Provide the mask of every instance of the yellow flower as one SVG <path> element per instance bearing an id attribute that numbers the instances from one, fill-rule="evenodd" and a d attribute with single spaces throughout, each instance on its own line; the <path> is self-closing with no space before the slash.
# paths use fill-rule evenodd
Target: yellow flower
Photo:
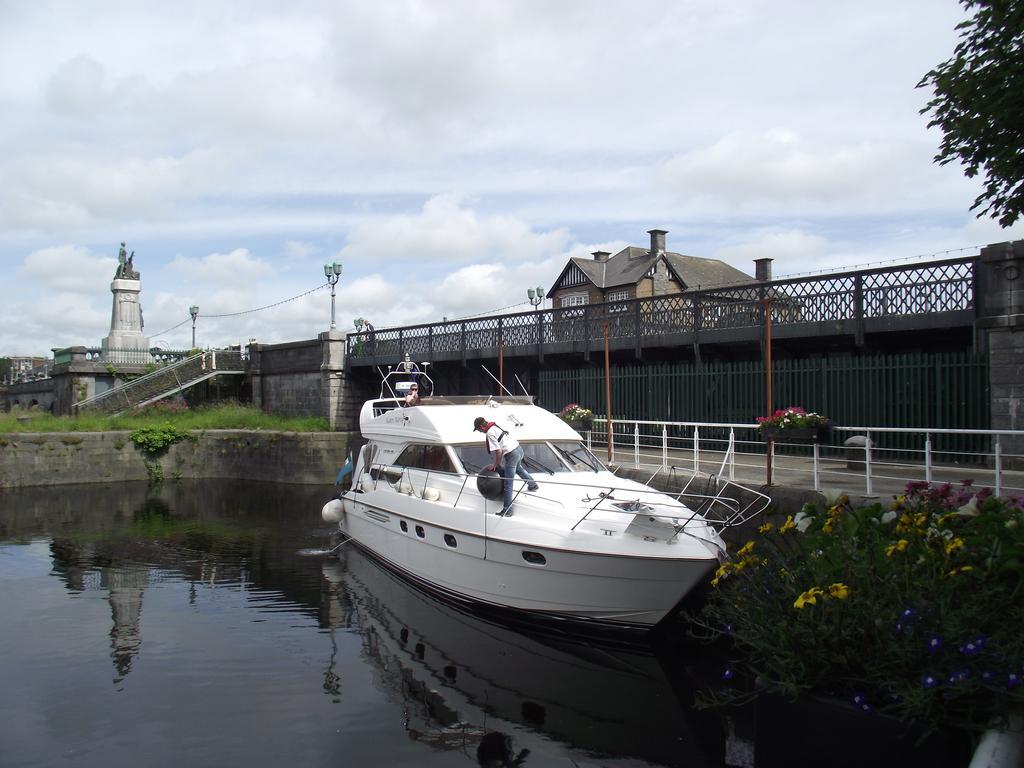
<path id="1" fill-rule="evenodd" d="M 958 537 L 951 540 L 945 546 L 945 550 L 947 555 L 951 554 L 964 547 L 965 543 L 963 539 Z"/>
<path id="2" fill-rule="evenodd" d="M 968 565 L 964 565 L 953 569 L 946 574 L 947 578 L 961 574 L 970 572 L 974 570 L 973 566 Z"/>
<path id="3" fill-rule="evenodd" d="M 890 507 L 891 510 L 901 510 L 906 500 L 905 494 L 897 497 L 891 502 Z"/>
<path id="4" fill-rule="evenodd" d="M 717 587 L 723 578 L 727 576 L 731 573 L 738 570 L 738 567 L 732 563 L 725 563 L 717 569 L 714 577 L 711 582 L 712 587 Z"/>
<path id="5" fill-rule="evenodd" d="M 850 594 L 850 588 L 846 585 L 842 583 L 833 583 L 828 589 L 828 593 L 830 597 L 841 600 L 847 599 Z"/>
<path id="6" fill-rule="evenodd" d="M 796 528 L 796 524 L 792 515 L 788 515 L 786 520 L 783 524 L 779 529 L 779 534 L 784 534 Z"/>
<path id="7" fill-rule="evenodd" d="M 766 534 L 770 532 L 774 529 L 774 523 L 768 522 L 758 527 L 758 532 L 762 534 Z"/>
<path id="8" fill-rule="evenodd" d="M 891 557 L 896 552 L 905 552 L 909 542 L 905 539 L 899 539 L 896 543 L 891 545 L 886 548 L 886 555 Z"/>
<path id="9" fill-rule="evenodd" d="M 814 587 L 804 592 L 798 597 L 794 603 L 794 608 L 799 609 L 803 609 L 805 605 L 813 605 L 817 603 L 817 598 L 824 595 L 824 591 L 819 588 Z"/>
<path id="10" fill-rule="evenodd" d="M 752 540 L 745 543 L 737 553 L 737 556 L 742 557 L 749 554 L 753 549 L 755 545 L 754 541 Z"/>

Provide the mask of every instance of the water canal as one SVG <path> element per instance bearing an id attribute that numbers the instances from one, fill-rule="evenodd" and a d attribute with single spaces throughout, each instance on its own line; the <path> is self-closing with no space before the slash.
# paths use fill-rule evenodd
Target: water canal
<path id="1" fill-rule="evenodd" d="M 252 483 L 183 482 L 154 487 L 127 484 L 0 491 L 0 765 L 5 766 L 320 766 L 689 766 L 755 765 L 768 765 L 917 765 L 926 754 L 890 730 L 868 755 L 864 739 L 831 727 L 818 734 L 798 710 L 788 721 L 755 714 L 702 711 L 691 708 L 693 689 L 721 670 L 721 661 L 688 643 L 680 626 L 662 635 L 654 647 L 631 647 L 539 631 L 466 613 L 416 590 L 353 548 L 343 547 L 336 558 L 308 554 L 328 544 L 331 531 L 318 517 L 325 489 Z"/>

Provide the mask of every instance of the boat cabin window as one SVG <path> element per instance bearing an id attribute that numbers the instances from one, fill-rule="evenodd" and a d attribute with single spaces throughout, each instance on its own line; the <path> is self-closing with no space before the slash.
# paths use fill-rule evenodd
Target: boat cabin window
<path id="1" fill-rule="evenodd" d="M 520 442 L 524 452 L 524 465 L 531 474 L 551 474 L 570 471 L 599 471 L 602 467 L 599 461 L 586 448 L 582 443 L 572 442 L 549 443 L 545 442 Z M 454 450 L 466 472 L 472 474 L 479 473 L 493 462 L 493 456 L 480 444 L 454 446 Z"/>
<path id="2" fill-rule="evenodd" d="M 446 447 L 442 445 L 433 445 L 413 444 L 406 447 L 395 461 L 395 465 L 432 471 L 455 472 L 454 466 L 448 454 Z"/>

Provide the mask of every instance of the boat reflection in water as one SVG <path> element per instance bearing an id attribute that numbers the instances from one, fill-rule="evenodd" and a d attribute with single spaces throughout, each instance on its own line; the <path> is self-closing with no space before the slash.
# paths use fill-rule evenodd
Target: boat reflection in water
<path id="1" fill-rule="evenodd" d="M 323 574 L 329 586 L 326 620 L 333 627 L 358 625 L 367 655 L 377 666 L 380 682 L 404 699 L 407 736 L 441 750 L 460 751 L 486 765 L 522 765 L 540 744 L 547 755 L 560 752 L 579 760 L 579 751 L 606 756 L 639 758 L 662 764 L 694 766 L 721 765 L 722 734 L 712 718 L 699 739 L 693 724 L 701 716 L 684 708 L 656 656 L 644 648 L 603 646 L 593 639 L 573 638 L 551 628 L 542 634 L 522 626 L 512 626 L 474 614 L 416 588 L 355 548 L 343 547 L 337 560 L 324 561 Z"/>
<path id="2" fill-rule="evenodd" d="M 531 615 L 514 624 L 476 614 L 420 591 L 358 549 L 345 544 L 337 557 L 307 556 L 328 532 L 314 513 L 301 518 L 320 489 L 285 488 L 209 483 L 17 491 L 0 498 L 0 612 L 9 630 L 1 633 L 0 755 L 34 756 L 18 764 L 55 765 L 70 755 L 87 755 L 77 764 L 109 766 L 244 765 L 466 765 L 722 766 L 723 730 L 718 715 L 687 709 L 689 673 L 667 673 L 648 647 L 625 647 L 541 630 Z"/>

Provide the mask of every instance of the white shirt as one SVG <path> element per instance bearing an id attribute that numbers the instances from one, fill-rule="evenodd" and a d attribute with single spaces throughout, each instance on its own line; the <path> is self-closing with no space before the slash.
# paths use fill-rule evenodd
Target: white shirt
<path id="1" fill-rule="evenodd" d="M 493 452 L 499 449 L 507 454 L 519 447 L 518 441 L 507 432 L 495 424 L 485 432 L 486 439 L 489 452 Z"/>

